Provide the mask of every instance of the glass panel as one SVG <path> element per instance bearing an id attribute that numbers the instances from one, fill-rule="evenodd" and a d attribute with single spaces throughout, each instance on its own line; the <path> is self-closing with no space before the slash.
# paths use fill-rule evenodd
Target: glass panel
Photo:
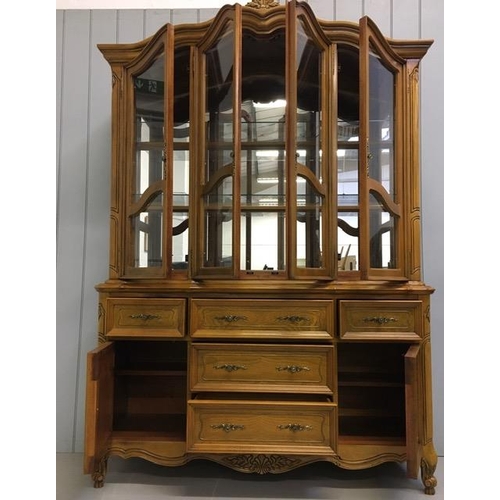
<path id="1" fill-rule="evenodd" d="M 207 145 L 206 158 L 206 176 L 205 181 L 209 182 L 218 171 L 233 161 L 233 78 L 234 38 L 230 23 L 225 32 L 213 47 L 206 52 L 206 101 L 205 112 Z"/>
<path id="2" fill-rule="evenodd" d="M 144 143 L 138 146 L 136 154 L 136 175 L 135 179 L 136 183 L 135 188 L 134 195 L 142 195 L 148 187 L 154 182 L 163 179 L 163 146 L 158 144 L 157 146 Z M 141 125 L 150 127 L 144 123 Z"/>
<path id="3" fill-rule="evenodd" d="M 189 253 L 188 246 L 188 225 L 189 215 L 187 211 L 185 212 L 174 210 L 173 215 L 172 228 L 173 226 L 173 243 L 172 250 L 173 254 L 172 259 L 172 269 L 187 269 L 188 265 L 188 257 Z"/>
<path id="4" fill-rule="evenodd" d="M 162 248 L 163 218 L 163 196 L 160 192 L 152 201 L 145 210 L 132 218 L 132 227 L 134 246 L 134 266 L 139 268 L 150 267 L 160 267 L 163 261 Z"/>
<path id="5" fill-rule="evenodd" d="M 337 139 L 338 143 L 337 157 L 338 175 L 338 206 L 352 206 L 357 207 L 359 202 L 358 172 L 359 168 L 359 50 L 349 46 L 340 44 L 338 48 L 338 103 Z"/>
<path id="6" fill-rule="evenodd" d="M 387 69 L 378 58 L 370 54 L 369 63 L 370 100 L 369 115 L 369 133 L 370 139 L 369 150 L 370 154 L 369 167 L 369 174 L 371 178 L 376 180 L 382 184 L 389 194 L 394 195 L 394 92 L 395 78 L 392 72 Z"/>
<path id="7" fill-rule="evenodd" d="M 298 178 L 297 183 L 298 200 L 297 201 L 297 267 L 302 268 L 317 268 L 322 267 L 322 197 L 309 194 L 305 194 L 307 190 L 305 180 Z"/>
<path id="8" fill-rule="evenodd" d="M 161 55 L 142 73 L 134 77 L 135 133 L 135 158 L 132 191 L 132 203 L 141 200 L 141 195 L 154 183 L 164 178 L 163 158 L 164 140 L 164 86 L 165 64 L 164 56 Z M 163 260 L 163 193 L 158 193 L 147 205 L 142 211 L 131 219 L 131 237 L 132 265 L 137 268 L 156 267 L 161 267 Z"/>
<path id="9" fill-rule="evenodd" d="M 190 51 L 189 47 L 182 47 L 175 50 L 174 73 L 174 142 L 179 143 L 189 143 L 189 138 L 190 124 L 189 120 L 190 106 L 190 90 L 189 86 L 190 82 Z"/>
<path id="10" fill-rule="evenodd" d="M 227 177 L 208 195 L 204 198 L 205 204 L 205 234 L 208 236 L 205 242 L 205 256 L 204 267 L 230 267 L 232 264 L 232 203 L 233 183 L 231 177 Z"/>
<path id="11" fill-rule="evenodd" d="M 285 151 L 285 31 L 280 29 L 265 37 L 261 37 L 247 30 L 243 30 L 242 86 L 241 163 L 241 268 L 248 271 L 261 270 L 283 270 L 285 266 L 285 188 L 286 184 Z"/>
<path id="12" fill-rule="evenodd" d="M 173 221 L 172 228 L 173 232 L 172 237 L 173 239 L 172 252 L 173 250 L 172 263 L 172 269 L 186 269 L 188 260 L 188 223 L 189 217 L 188 213 L 189 201 L 189 151 L 174 151 L 173 188 Z"/>
<path id="13" fill-rule="evenodd" d="M 348 271 L 358 269 L 359 256 L 359 216 L 357 212 L 342 212 L 338 214 L 338 270 L 341 271 L 347 270 Z"/>
<path id="14" fill-rule="evenodd" d="M 372 193 L 370 193 L 370 264 L 372 268 L 397 268 L 396 244 L 397 240 L 396 234 L 397 228 L 395 217 L 385 210 Z"/>
<path id="15" fill-rule="evenodd" d="M 350 206 L 357 207 L 359 202 L 358 177 L 359 160 L 358 157 L 358 148 L 354 149 L 337 149 L 337 156 L 338 184 L 338 205 L 342 207 L 346 207 Z"/>
<path id="16" fill-rule="evenodd" d="M 284 256 L 285 252 L 284 243 L 284 239 L 278 236 L 283 232 L 285 215 L 284 212 L 262 212 L 256 211 L 244 213 L 241 219 L 241 268 L 249 271 L 258 270 L 265 270 L 272 271 L 284 269 Z M 261 235 L 267 235 L 267 238 L 259 237 L 253 238 L 254 234 Z M 246 244 L 249 240 L 253 244 Z"/>
<path id="17" fill-rule="evenodd" d="M 321 62 L 322 52 L 308 37 L 304 30 L 302 23 L 298 23 L 297 37 L 297 76 L 296 157 L 296 162 L 308 168 L 320 184 L 322 183 L 322 149 L 321 76 Z M 322 268 L 322 206 L 323 200 L 311 183 L 301 177 L 297 177 L 297 267 Z"/>
<path id="18" fill-rule="evenodd" d="M 165 67 L 164 56 L 157 58 L 147 70 L 134 78 L 135 117 L 136 131 L 136 148 L 135 185 L 133 189 L 135 194 L 143 193 L 152 183 L 163 178 L 164 117 L 164 79 Z"/>
<path id="19" fill-rule="evenodd" d="M 233 77 L 234 37 L 232 23 L 228 23 L 225 31 L 213 46 L 206 53 L 206 100 L 205 109 L 206 131 L 205 184 L 214 180 L 215 184 L 211 192 L 204 196 L 205 211 L 204 252 L 204 267 L 230 267 L 232 263 L 232 224 L 233 218 L 232 214 L 233 192 L 232 169 L 227 170 L 233 163 L 234 136 L 233 131 L 233 96 L 234 90 Z"/>
<path id="20" fill-rule="evenodd" d="M 174 75 L 174 123 L 173 138 L 176 149 L 173 156 L 173 204 L 172 237 L 172 269 L 187 269 L 188 265 L 189 244 L 189 215 L 188 211 L 189 205 L 189 142 L 190 136 L 189 107 L 189 95 L 190 51 L 189 47 L 182 47 L 175 50 Z"/>

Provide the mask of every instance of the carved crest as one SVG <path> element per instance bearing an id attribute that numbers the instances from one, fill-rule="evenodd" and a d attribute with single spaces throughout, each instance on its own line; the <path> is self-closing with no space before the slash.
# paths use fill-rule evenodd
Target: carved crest
<path id="1" fill-rule="evenodd" d="M 301 463 L 301 459 L 293 459 L 287 456 L 277 455 L 255 455 L 248 454 L 244 455 L 238 455 L 225 457 L 224 461 L 228 463 L 232 467 L 238 470 L 262 474 L 281 472 L 297 467 Z"/>
<path id="2" fill-rule="evenodd" d="M 251 1 L 246 4 L 246 6 L 255 8 L 258 9 L 262 9 L 260 8 L 267 9 L 279 6 L 279 2 L 278 1 L 270 0 L 254 0 L 256 1 Z"/>

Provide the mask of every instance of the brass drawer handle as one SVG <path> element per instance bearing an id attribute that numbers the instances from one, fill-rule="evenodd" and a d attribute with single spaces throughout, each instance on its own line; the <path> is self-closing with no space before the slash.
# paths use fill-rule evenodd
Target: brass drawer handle
<path id="1" fill-rule="evenodd" d="M 292 315 L 288 315 L 290 316 L 281 316 L 277 318 L 280 321 L 288 321 L 293 323 L 297 323 L 303 321 L 307 321 L 308 318 L 307 317 Z"/>
<path id="2" fill-rule="evenodd" d="M 227 433 L 231 431 L 240 430 L 242 430 L 246 427 L 243 425 L 234 424 L 226 423 L 222 423 L 220 424 L 215 424 L 211 425 L 211 428 L 216 429 L 221 429 L 225 432 Z"/>
<path id="3" fill-rule="evenodd" d="M 247 318 L 246 316 L 226 315 L 224 316 L 218 316 L 214 318 L 217 320 L 219 320 L 229 322 L 234 322 L 242 320 L 247 320 Z"/>
<path id="4" fill-rule="evenodd" d="M 159 319 L 162 317 L 158 315 L 148 314 L 140 313 L 142 314 L 136 314 L 130 315 L 130 318 L 135 319 L 147 320 L 154 319 Z"/>
<path id="5" fill-rule="evenodd" d="M 214 365 L 214 369 L 223 369 L 229 372 L 240 370 L 245 370 L 248 368 L 247 367 L 243 365 L 225 364 L 221 364 L 219 365 Z"/>
<path id="6" fill-rule="evenodd" d="M 307 430 L 308 431 L 312 430 L 312 426 L 306 425 L 305 426 L 300 424 L 294 423 L 292 424 L 280 425 L 276 426 L 281 430 L 289 429 L 290 431 L 294 432 Z"/>
<path id="7" fill-rule="evenodd" d="M 287 365 L 289 366 L 280 366 L 276 367 L 277 372 L 278 371 L 287 371 L 290 373 L 298 373 L 302 371 L 310 371 L 310 368 L 306 366 Z"/>
<path id="8" fill-rule="evenodd" d="M 391 322 L 397 322 L 397 319 L 393 317 L 383 317 L 378 316 L 374 317 L 366 317 L 362 320 L 365 322 L 372 322 L 380 324 L 385 324 Z"/>

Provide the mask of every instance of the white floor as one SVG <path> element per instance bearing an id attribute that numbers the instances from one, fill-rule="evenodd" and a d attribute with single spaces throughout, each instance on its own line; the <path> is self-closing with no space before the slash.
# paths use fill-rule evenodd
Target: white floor
<path id="1" fill-rule="evenodd" d="M 167 468 L 139 459 L 122 460 L 112 456 L 108 462 L 108 469 L 103 489 L 94 489 L 90 476 L 83 474 L 83 455 L 79 453 L 57 453 L 57 500 L 119 500 L 236 499 L 252 500 L 257 499 L 272 499 L 385 500 L 444 500 L 444 458 L 439 458 L 436 474 L 438 485 L 434 496 L 424 495 L 422 481 L 406 479 L 403 464 L 387 463 L 375 468 L 358 471 L 345 471 L 327 463 L 312 464 L 287 473 L 275 475 L 260 475 L 239 473 L 214 463 L 203 461 L 193 461 L 182 467 Z"/>

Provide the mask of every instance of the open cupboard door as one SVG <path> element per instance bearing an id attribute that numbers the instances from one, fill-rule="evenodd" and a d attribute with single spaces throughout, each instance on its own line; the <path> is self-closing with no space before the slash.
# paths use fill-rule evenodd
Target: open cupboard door
<path id="1" fill-rule="evenodd" d="M 95 487 L 102 487 L 105 473 L 106 461 L 106 453 L 111 435 L 113 420 L 113 394 L 114 378 L 113 374 L 115 353 L 114 344 L 110 342 L 106 342 L 87 354 L 86 416 L 85 435 L 84 468 L 84 474 L 92 474 Z"/>
<path id="2" fill-rule="evenodd" d="M 420 349 L 420 345 L 412 345 L 405 354 L 405 375 L 406 427 L 407 470 L 407 476 L 411 478 L 418 478 L 420 461 L 419 442 L 419 410 L 418 383 L 417 372 Z"/>

